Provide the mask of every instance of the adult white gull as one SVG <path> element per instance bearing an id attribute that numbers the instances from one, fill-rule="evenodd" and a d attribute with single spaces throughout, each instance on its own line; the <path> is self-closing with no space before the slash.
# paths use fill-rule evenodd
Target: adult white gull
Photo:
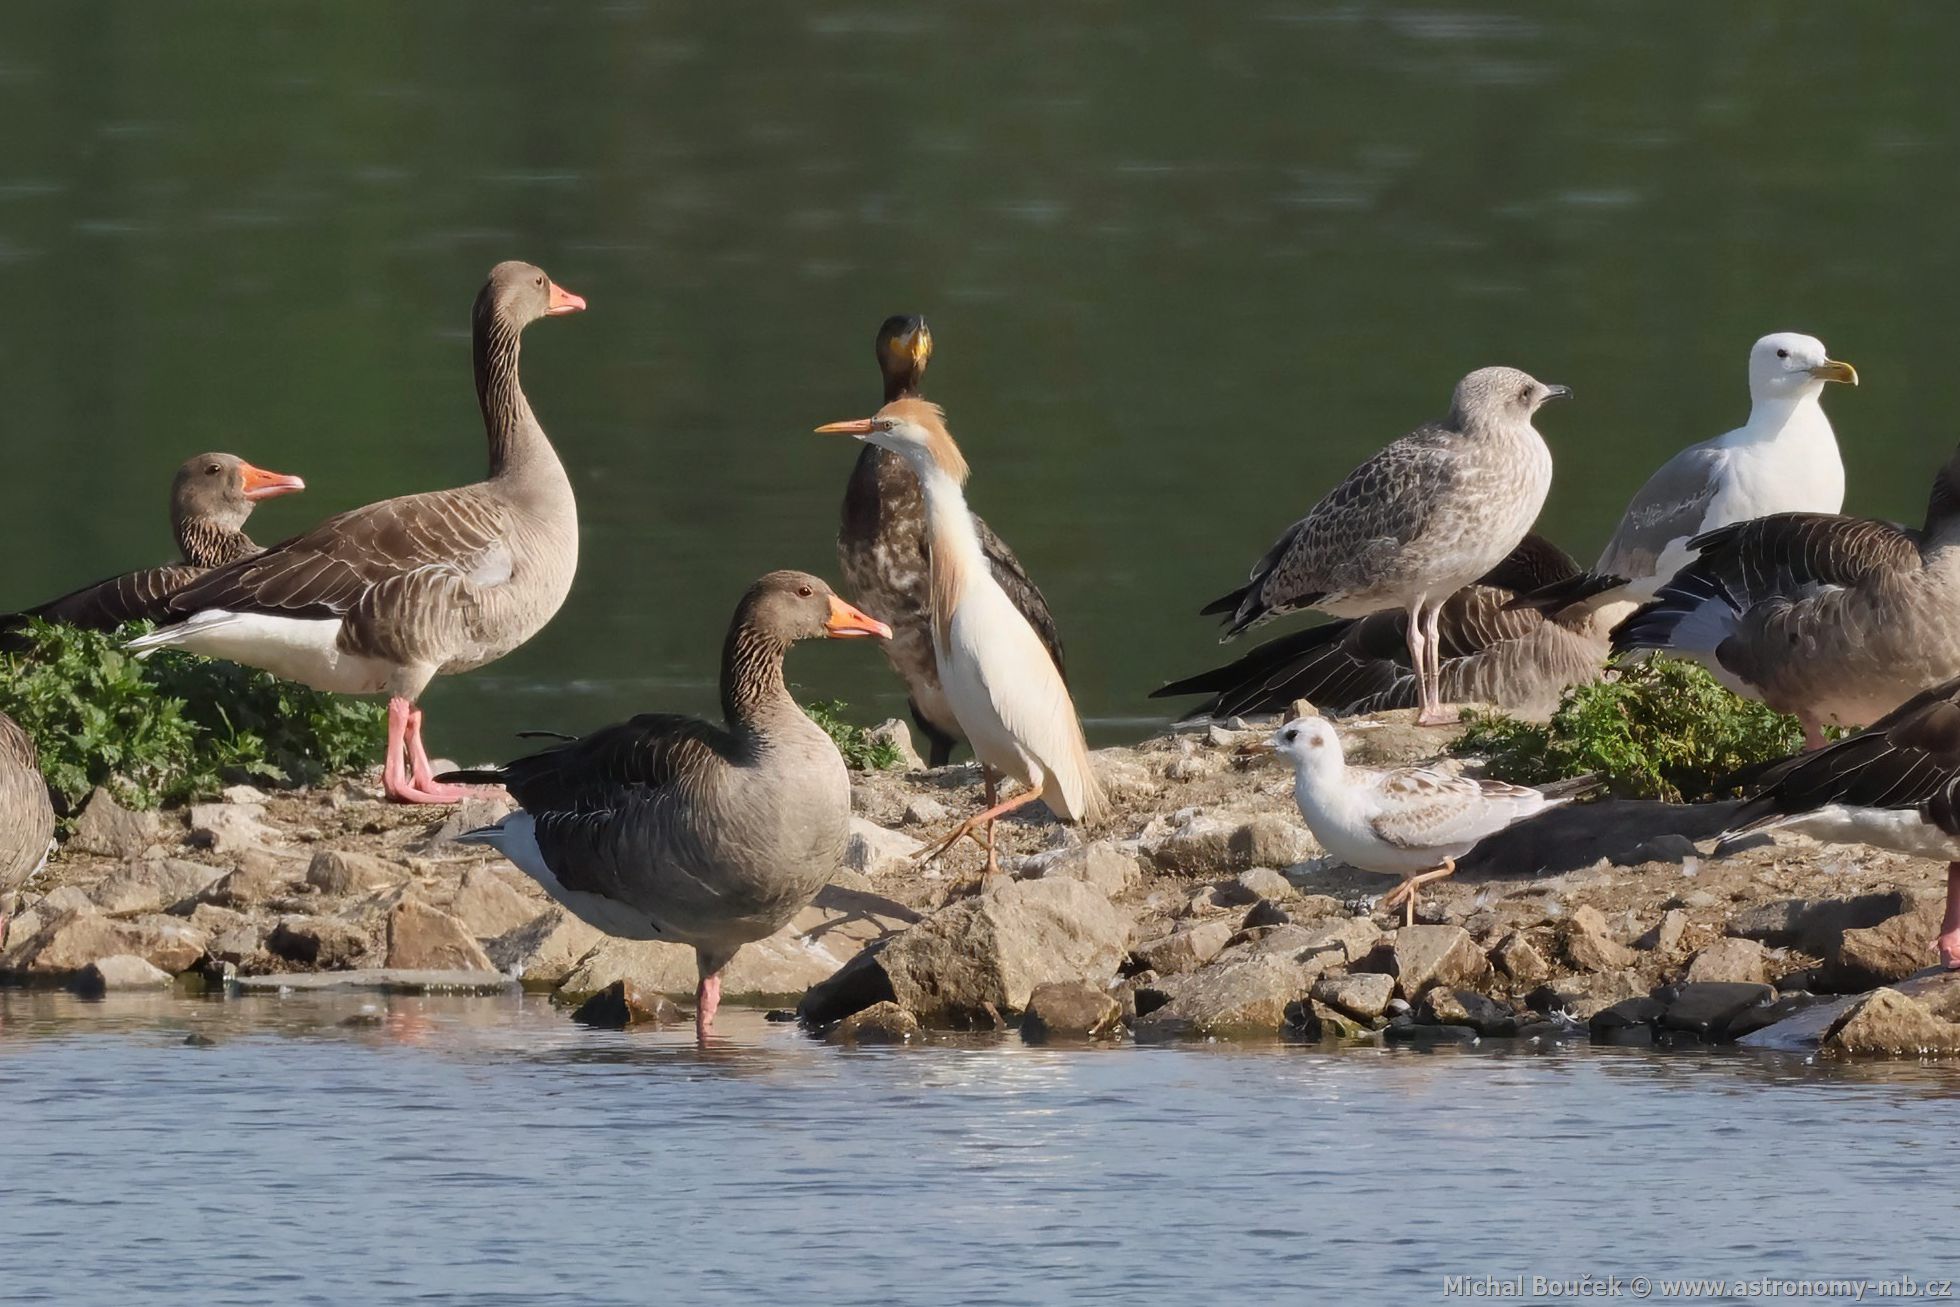
<path id="1" fill-rule="evenodd" d="M 1609 627 L 1648 599 L 1698 555 L 1692 539 L 1719 527 L 1783 512 L 1839 513 L 1845 494 L 1845 473 L 1833 429 L 1819 402 L 1827 383 L 1858 385 L 1858 373 L 1850 364 L 1831 359 L 1821 341 L 1805 334 L 1786 332 L 1763 336 L 1751 348 L 1748 369 L 1751 409 L 1742 427 L 1681 450 L 1653 473 L 1632 498 L 1591 574 L 1560 580 L 1515 602 L 1547 612 L 1583 599 L 1603 614 L 1602 622 Z"/>

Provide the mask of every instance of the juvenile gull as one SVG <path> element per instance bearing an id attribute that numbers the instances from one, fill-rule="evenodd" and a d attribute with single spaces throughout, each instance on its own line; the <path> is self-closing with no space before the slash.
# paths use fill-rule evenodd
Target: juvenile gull
<path id="1" fill-rule="evenodd" d="M 1833 428 L 1820 403 L 1826 383 L 1859 384 L 1854 367 L 1829 358 L 1821 340 L 1798 333 L 1774 333 L 1752 345 L 1748 369 L 1751 409 L 1744 426 L 1682 450 L 1660 467 L 1635 494 L 1591 574 L 1562 580 L 1525 597 L 1520 604 L 1550 609 L 1581 600 L 1606 613 L 1609 627 L 1656 593 L 1666 581 L 1695 558 L 1692 538 L 1726 525 L 1782 512 L 1839 513 L 1844 497 L 1845 475 Z"/>
<path id="2" fill-rule="evenodd" d="M 1270 618 L 1301 609 L 1318 609 L 1338 617 L 1359 617 L 1393 606 L 1408 614 L 1406 642 L 1418 679 L 1421 724 L 1442 724 L 1456 719 L 1441 708 L 1438 613 L 1449 597 L 1490 570 L 1517 546 L 1539 513 L 1550 487 L 1552 455 L 1530 420 L 1542 403 L 1571 392 L 1504 366 L 1469 373 L 1455 388 L 1449 416 L 1399 438 L 1357 468 L 1280 538 L 1252 570 L 1248 584 L 1205 607 L 1204 614 L 1226 614 L 1225 641 Z"/>
<path id="3" fill-rule="evenodd" d="M 1923 528 L 1914 530 L 1883 521 L 1822 514 L 1781 514 L 1728 526 L 1690 541 L 1700 555 L 1614 631 L 1614 651 L 1660 650 L 1701 661 L 1728 688 L 1799 718 L 1812 748 L 1822 744 L 1821 725 L 1859 726 L 1874 721 L 1924 688 L 1960 673 L 1960 449 L 1935 475 Z"/>
<path id="4" fill-rule="evenodd" d="M 1522 593 L 1583 574 L 1574 559 L 1535 532 L 1475 583 L 1449 596 L 1438 616 L 1438 653 L 1443 701 L 1489 703 L 1513 712 L 1542 716 L 1553 712 L 1566 688 L 1598 679 L 1610 648 L 1609 627 L 1600 614 L 1577 602 L 1549 612 L 1509 606 Z M 1408 613 L 1394 608 L 1358 618 L 1325 623 L 1264 642 L 1233 663 L 1161 687 L 1151 698 L 1203 693 L 1212 696 L 1184 716 L 1221 719 L 1286 712 L 1296 700 L 1307 699 L 1329 715 L 1343 716 L 1418 706 L 1418 677 L 1408 651 Z"/>
<path id="5" fill-rule="evenodd" d="M 1785 830 L 1828 842 L 1862 844 L 1915 857 L 1947 860 L 1947 905 L 1935 949 L 1946 969 L 1960 968 L 1960 678 L 1922 692 L 1858 734 L 1788 761 L 1766 787 L 1737 810 L 1728 835 L 1757 830 Z"/>
<path id="6" fill-rule="evenodd" d="M 1290 721 L 1273 734 L 1268 745 L 1295 768 L 1295 799 L 1310 831 L 1330 855 L 1361 870 L 1403 876 L 1403 881 L 1382 900 L 1384 906 L 1405 905 L 1405 924 L 1412 924 L 1420 886 L 1454 873 L 1455 863 L 1482 840 L 1540 812 L 1570 801 L 1574 794 L 1550 795 L 1537 789 L 1455 775 L 1419 766 L 1383 770 L 1348 765 L 1333 724 L 1313 715 Z"/>

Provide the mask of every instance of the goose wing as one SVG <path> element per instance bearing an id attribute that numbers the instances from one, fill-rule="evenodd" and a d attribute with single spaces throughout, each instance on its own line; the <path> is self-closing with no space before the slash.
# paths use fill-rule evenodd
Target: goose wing
<path id="1" fill-rule="evenodd" d="M 168 615 L 180 618 L 204 611 L 221 610 L 300 618 L 341 618 L 344 644 L 354 653 L 409 662 L 429 625 L 459 623 L 470 629 L 482 594 L 510 580 L 515 559 L 510 546 L 511 509 L 476 486 L 401 497 L 349 511 L 257 555 L 214 570 L 177 591 L 165 602 Z"/>

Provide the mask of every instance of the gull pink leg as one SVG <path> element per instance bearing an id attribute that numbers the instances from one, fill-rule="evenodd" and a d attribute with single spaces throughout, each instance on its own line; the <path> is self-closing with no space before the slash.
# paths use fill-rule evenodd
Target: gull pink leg
<path id="1" fill-rule="evenodd" d="M 1937 946 L 1942 965 L 1950 970 L 1960 970 L 1960 862 L 1949 863 L 1948 874 L 1947 905 Z"/>
<path id="2" fill-rule="evenodd" d="M 722 985 L 719 971 L 700 979 L 697 988 L 697 1011 L 696 1020 L 697 1038 L 704 1039 L 710 1034 L 714 1018 L 719 1006 Z"/>

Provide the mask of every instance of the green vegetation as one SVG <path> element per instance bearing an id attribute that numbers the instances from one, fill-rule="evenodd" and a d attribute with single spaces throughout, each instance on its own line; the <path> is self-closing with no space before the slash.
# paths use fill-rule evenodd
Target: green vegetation
<path id="1" fill-rule="evenodd" d="M 863 771 L 895 769 L 901 765 L 901 757 L 895 745 L 888 739 L 875 737 L 865 728 L 846 721 L 842 715 L 848 706 L 841 700 L 823 700 L 804 705 L 806 713 L 828 733 L 851 769 Z"/>
<path id="2" fill-rule="evenodd" d="M 370 765 L 379 758 L 385 711 L 379 704 L 320 693 L 236 665 L 163 651 L 142 662 L 122 652 L 121 644 L 144 627 L 136 624 L 112 635 L 35 621 L 23 633 L 24 647 L 0 656 L 0 707 L 35 738 L 44 776 L 71 808 L 95 786 L 104 785 L 125 805 L 148 807 L 212 797 L 227 783 L 309 784 Z"/>
<path id="3" fill-rule="evenodd" d="M 1740 769 L 1786 757 L 1802 747 L 1802 733 L 1795 720 L 1728 692 L 1697 664 L 1674 660 L 1650 659 L 1618 668 L 1615 679 L 1569 689 L 1548 725 L 1529 724 L 1501 715 L 1472 714 L 1467 732 L 1452 744 L 1452 752 L 1488 757 L 1492 776 L 1518 783 L 1535 784 L 1596 772 L 1618 796 L 1684 802 L 1724 797 L 1735 792 L 1734 776 Z"/>

